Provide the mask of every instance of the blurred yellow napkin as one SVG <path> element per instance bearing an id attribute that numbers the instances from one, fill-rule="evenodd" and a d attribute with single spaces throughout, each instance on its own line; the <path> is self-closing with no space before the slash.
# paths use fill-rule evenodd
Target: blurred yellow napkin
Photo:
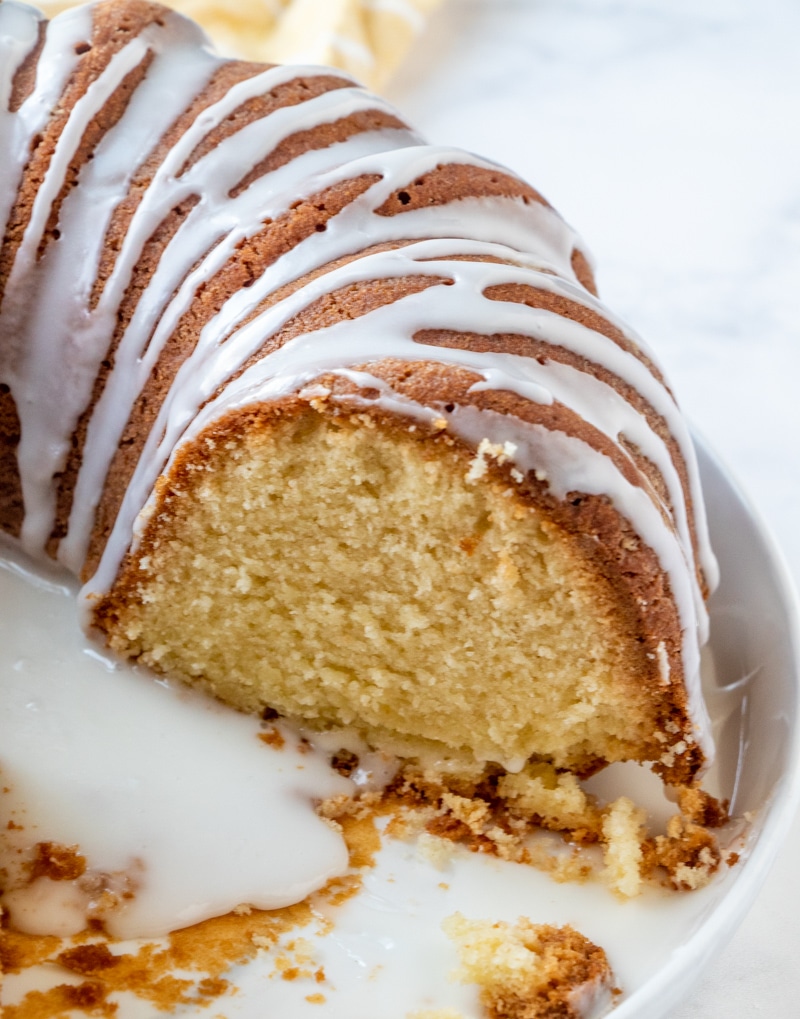
<path id="1" fill-rule="evenodd" d="M 166 0 L 167 5 L 199 22 L 223 54 L 264 62 L 324 64 L 342 68 L 371 88 L 380 88 L 401 62 L 430 14 L 443 0 L 232 0 Z M 38 0 L 48 17 L 83 0 Z"/>

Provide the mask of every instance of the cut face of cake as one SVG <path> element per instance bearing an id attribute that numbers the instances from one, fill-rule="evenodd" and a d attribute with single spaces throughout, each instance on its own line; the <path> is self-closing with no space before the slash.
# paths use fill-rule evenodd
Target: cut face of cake
<path id="1" fill-rule="evenodd" d="M 531 759 L 584 775 L 621 759 L 648 762 L 670 783 L 689 783 L 711 756 L 699 686 L 699 651 L 706 629 L 704 598 L 715 579 L 691 439 L 653 355 L 597 300 L 589 258 L 576 236 L 536 191 L 504 169 L 460 151 L 425 145 L 385 103 L 328 69 L 269 67 L 217 58 L 192 23 L 142 0 L 111 0 L 44 22 L 30 7 L 0 3 L 3 165 L 0 200 L 0 525 L 26 552 L 54 557 L 84 579 L 84 621 L 115 650 L 250 712 L 277 712 L 317 728 L 352 726 L 374 745 L 410 756 L 426 752 L 518 770 Z"/>
<path id="2" fill-rule="evenodd" d="M 94 615 L 116 649 L 206 689 L 243 710 L 260 712 L 268 707 L 315 725 L 364 727 L 373 746 L 434 742 L 449 752 L 468 752 L 515 770 L 533 755 L 586 774 L 603 761 L 623 760 L 644 751 L 658 760 L 667 746 L 654 738 L 671 720 L 669 700 L 659 701 L 640 679 L 648 670 L 647 654 L 612 582 L 588 566 L 579 540 L 518 494 L 497 461 L 453 441 L 445 430 L 341 412 L 316 399 L 316 409 L 296 398 L 226 418 L 175 461 L 137 550 Z"/>

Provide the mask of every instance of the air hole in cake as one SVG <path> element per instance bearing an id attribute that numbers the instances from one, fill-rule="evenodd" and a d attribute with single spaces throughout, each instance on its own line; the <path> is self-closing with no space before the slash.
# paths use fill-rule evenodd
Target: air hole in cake
<path id="1" fill-rule="evenodd" d="M 406 205 L 410 203 L 411 197 L 408 192 L 404 191 L 400 191 L 397 196 L 402 205 Z"/>

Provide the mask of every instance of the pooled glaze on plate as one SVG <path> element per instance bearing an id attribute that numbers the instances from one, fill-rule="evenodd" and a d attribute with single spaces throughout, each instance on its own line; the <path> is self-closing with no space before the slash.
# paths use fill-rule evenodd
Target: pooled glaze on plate
<path id="1" fill-rule="evenodd" d="M 0 845 L 0 864 L 12 868 L 17 849 L 48 842 L 80 848 L 87 871 L 74 880 L 53 880 L 44 874 L 1 897 L 17 929 L 32 933 L 69 935 L 84 930 L 100 888 L 131 897 L 104 917 L 108 932 L 117 937 L 153 937 L 227 912 L 243 902 L 268 910 L 295 903 L 348 868 L 345 842 L 314 812 L 314 801 L 352 790 L 352 783 L 332 771 L 325 759 L 297 738 L 207 699 L 109 660 L 82 635 L 77 625 L 74 590 L 26 571 L 15 558 L 3 561 L 0 545 L 0 593 L 3 658 L 0 815 L 5 829 Z"/>

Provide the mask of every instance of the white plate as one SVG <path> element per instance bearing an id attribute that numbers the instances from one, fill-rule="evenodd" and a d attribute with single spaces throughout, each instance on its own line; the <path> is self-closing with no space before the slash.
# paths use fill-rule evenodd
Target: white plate
<path id="1" fill-rule="evenodd" d="M 685 997 L 712 957 L 725 946 L 755 899 L 794 816 L 800 794 L 800 746 L 798 684 L 800 677 L 800 633 L 797 597 L 785 565 L 761 519 L 708 448 L 696 439 L 714 549 L 720 562 L 721 583 L 711 600 L 711 649 L 718 683 L 705 691 L 717 730 L 717 774 L 722 795 L 730 797 L 732 815 L 752 814 L 747 854 L 741 863 L 701 893 L 681 897 L 681 924 L 662 943 L 661 965 L 628 996 L 614 1013 L 616 1019 L 662 1019 Z M 659 941 L 659 930 L 649 927 L 641 934 Z"/>
<path id="2" fill-rule="evenodd" d="M 722 583 L 711 602 L 711 656 L 703 675 L 718 742 L 718 761 L 708 780 L 711 790 L 730 798 L 732 814 L 748 818 L 745 849 L 738 865 L 725 869 L 707 888 L 689 895 L 649 891 L 633 902 L 621 903 L 602 884 L 558 884 L 537 870 L 469 854 L 457 857 L 439 871 L 412 846 L 389 839 L 364 878 L 363 892 L 332 912 L 334 932 L 315 938 L 307 927 L 292 934 L 313 940 L 315 966 L 324 965 L 326 984 L 276 979 L 274 950 L 228 974 L 236 990 L 207 1007 L 182 1006 L 179 1016 L 224 1014 L 229 1019 L 262 1019 L 265 1009 L 274 1015 L 331 1019 L 401 1019 L 418 1009 L 454 1008 L 467 1019 L 482 1017 L 475 989 L 447 979 L 457 963 L 454 949 L 441 930 L 441 920 L 458 909 L 469 917 L 514 920 L 521 914 L 541 923 L 570 923 L 605 948 L 623 993 L 613 1014 L 616 1019 L 659 1019 L 669 1014 L 731 935 L 756 896 L 790 822 L 800 791 L 797 678 L 800 673 L 800 635 L 794 594 L 780 560 L 760 521 L 714 458 L 700 445 L 699 452 L 715 549 L 721 564 Z M 32 986 L 50 987 L 64 976 L 44 966 L 41 970 L 6 980 L 5 1001 L 11 1003 Z M 595 783 L 608 789 L 641 778 L 641 769 L 610 769 Z M 122 1000 L 118 1019 L 164 1015 L 139 1002 Z M 642 795 L 660 812 L 672 809 L 655 790 L 653 776 L 644 776 Z M 306 999 L 321 990 L 325 995 L 324 1006 Z"/>

